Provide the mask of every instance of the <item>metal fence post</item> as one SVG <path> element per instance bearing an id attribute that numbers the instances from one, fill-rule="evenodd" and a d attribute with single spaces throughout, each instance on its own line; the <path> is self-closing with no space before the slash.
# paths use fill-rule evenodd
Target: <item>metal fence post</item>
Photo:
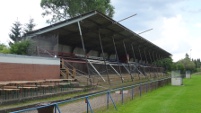
<path id="1" fill-rule="evenodd" d="M 85 97 L 85 101 L 87 104 L 87 113 L 89 113 L 89 109 L 90 111 L 90 113 L 93 113 L 93 111 L 91 107 L 90 103 L 88 99 L 88 96 Z"/>
<path id="2" fill-rule="evenodd" d="M 141 84 L 140 82 L 139 88 L 140 98 L 141 96 Z"/>
<path id="3" fill-rule="evenodd" d="M 131 91 L 132 101 L 134 98 L 134 86 L 132 86 L 132 93 Z"/>
<path id="4" fill-rule="evenodd" d="M 55 104 L 55 106 L 54 113 L 57 113 L 57 108 Z"/>
<path id="5" fill-rule="evenodd" d="M 58 113 L 60 113 L 61 113 L 60 108 L 59 110 L 58 104 L 55 104 L 55 113 L 57 113 L 56 111 L 58 110 Z"/>
<path id="6" fill-rule="evenodd" d="M 88 107 L 89 109 L 88 101 L 88 97 L 85 97 L 85 101 L 87 104 L 87 113 L 89 113 Z"/>
<path id="7" fill-rule="evenodd" d="M 107 95 L 107 109 L 109 109 L 109 98 L 110 94 L 108 90 Z"/>
<path id="8" fill-rule="evenodd" d="M 123 87 L 121 91 L 122 95 L 122 103 L 123 105 L 124 99 L 123 89 Z"/>
<path id="9" fill-rule="evenodd" d="M 115 109 L 117 110 L 116 104 L 115 103 L 112 98 L 110 94 L 110 91 L 108 91 L 108 94 L 113 104 Z"/>

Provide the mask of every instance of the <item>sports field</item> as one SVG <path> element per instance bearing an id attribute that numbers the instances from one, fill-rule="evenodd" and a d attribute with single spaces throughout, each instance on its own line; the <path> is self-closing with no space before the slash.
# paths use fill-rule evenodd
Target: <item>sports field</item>
<path id="1" fill-rule="evenodd" d="M 122 104 L 117 105 L 118 109 L 118 112 L 114 109 L 110 108 L 110 109 L 103 112 L 108 113 L 201 113 L 201 74 L 196 74 L 198 75 L 193 75 L 191 79 L 184 79 L 184 85 L 182 86 L 171 86 L 171 85 L 163 87 L 153 91 L 146 94 L 143 94 L 142 97 L 137 97 L 133 100 L 127 102 L 122 105 Z"/>

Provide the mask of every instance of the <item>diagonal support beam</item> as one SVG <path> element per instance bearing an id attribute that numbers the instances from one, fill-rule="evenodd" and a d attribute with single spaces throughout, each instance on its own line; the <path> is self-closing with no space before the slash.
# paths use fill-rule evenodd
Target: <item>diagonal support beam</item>
<path id="1" fill-rule="evenodd" d="M 103 57 L 105 68 L 107 73 L 107 77 L 109 85 L 111 85 L 110 81 L 109 74 L 106 62 L 105 58 L 106 60 L 103 47 L 102 40 L 100 33 L 100 29 L 99 31 L 99 39 L 102 55 L 103 53 Z"/>
<path id="2" fill-rule="evenodd" d="M 110 63 L 109 65 L 120 78 L 124 81 L 124 80 L 120 73 L 117 71 L 115 69 Z"/>
<path id="3" fill-rule="evenodd" d="M 130 75 L 133 82 L 133 78 L 134 78 L 132 74 L 131 75 L 131 71 L 124 65 L 126 64 L 122 64 L 122 65 Z"/>
<path id="4" fill-rule="evenodd" d="M 86 54 L 86 50 L 83 37 L 82 32 L 81 25 L 80 27 L 80 22 L 78 20 L 77 24 L 78 22 L 78 28 L 80 33 L 80 37 L 82 45 L 82 48 L 85 54 L 85 57 L 87 69 L 89 77 L 90 78 L 91 78 L 90 74 L 89 71 L 90 73 L 89 69 L 88 62 Z M 91 85 L 92 82 L 93 81 L 89 81 Z"/>
<path id="5" fill-rule="evenodd" d="M 105 80 L 99 72 L 89 60 L 88 62 L 90 65 L 94 70 L 102 79 L 105 83 L 106 81 Z"/>
<path id="6" fill-rule="evenodd" d="M 135 64 L 134 66 L 140 74 L 144 75 L 145 76 L 137 67 Z"/>
<path id="7" fill-rule="evenodd" d="M 132 82 L 134 78 L 133 77 L 130 71 L 129 58 L 126 56 L 128 55 L 126 45 L 124 40 L 123 43 L 126 59 L 128 61 L 126 62 L 129 68 L 128 70 L 125 65 L 122 64 L 127 71 L 130 75 L 131 77 Z"/>

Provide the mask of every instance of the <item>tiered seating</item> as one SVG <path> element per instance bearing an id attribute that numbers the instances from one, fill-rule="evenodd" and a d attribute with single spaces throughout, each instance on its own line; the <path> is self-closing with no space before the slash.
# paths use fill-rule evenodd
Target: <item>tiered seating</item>
<path id="1" fill-rule="evenodd" d="M 106 59 L 104 62 L 103 56 L 101 53 L 99 57 L 97 51 L 91 51 L 86 55 L 84 55 L 84 51 L 80 48 L 76 48 L 72 51 L 75 53 L 69 53 L 70 50 L 68 46 L 67 51 L 65 53 L 63 49 L 62 52 L 55 52 L 49 51 L 49 53 L 57 54 L 57 57 L 61 58 L 61 71 L 60 69 L 61 74 L 61 78 L 68 79 L 74 79 L 78 80 L 81 84 L 89 85 L 90 84 L 101 84 L 99 83 L 105 84 L 109 84 L 105 82 L 132 82 L 130 81 L 153 79 L 163 76 L 163 75 L 160 68 L 156 67 L 153 65 L 148 64 L 144 61 L 134 62 L 131 61 L 123 63 L 117 62 L 115 54 L 111 55 L 110 57 L 105 53 L 109 59 Z M 106 68 L 105 63 L 107 66 L 107 68 L 110 80 L 108 80 Z"/>
<path id="2" fill-rule="evenodd" d="M 19 99 L 29 98 L 30 97 L 41 96 L 46 95 L 53 94 L 56 92 L 62 92 L 67 90 L 65 89 L 69 89 L 71 84 L 74 79 L 47 79 L 45 80 L 27 81 L 14 81 L 0 82 L 0 100 L 3 101 Z"/>

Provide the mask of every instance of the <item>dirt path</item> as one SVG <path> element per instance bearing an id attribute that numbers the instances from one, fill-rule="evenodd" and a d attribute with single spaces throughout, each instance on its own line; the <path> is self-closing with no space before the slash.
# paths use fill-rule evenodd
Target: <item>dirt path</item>
<path id="1" fill-rule="evenodd" d="M 62 113 L 79 113 L 86 112 L 87 108 L 87 104 L 85 103 L 85 99 L 81 99 L 75 102 L 70 103 L 66 105 L 63 105 L 59 106 L 60 109 Z M 107 103 L 107 96 L 105 93 L 104 95 L 93 97 L 89 97 L 89 101 L 91 106 L 93 110 L 96 109 L 103 107 L 106 107 L 103 109 L 106 109 Z M 123 101 L 122 100 L 122 94 L 120 94 L 120 91 L 115 91 L 117 92 L 114 92 L 110 94 L 115 103 Z M 132 91 L 130 88 L 129 90 L 125 90 L 123 96 L 124 96 L 124 100 L 129 99 L 131 99 L 132 95 L 131 97 L 131 91 Z M 139 95 L 138 88 L 137 86 L 134 91 L 135 93 L 135 95 Z M 109 103 L 112 104 L 111 100 L 109 100 Z"/>

